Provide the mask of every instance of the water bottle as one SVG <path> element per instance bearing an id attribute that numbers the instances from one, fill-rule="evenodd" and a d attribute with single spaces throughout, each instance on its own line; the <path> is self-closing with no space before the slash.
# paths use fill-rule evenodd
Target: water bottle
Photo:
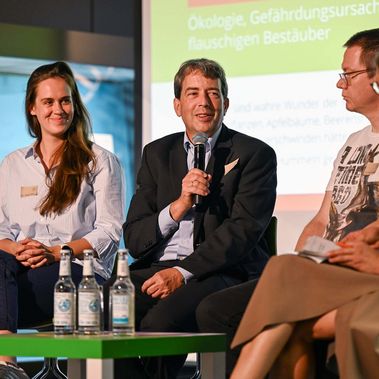
<path id="1" fill-rule="evenodd" d="M 101 288 L 96 281 L 94 274 L 93 263 L 93 250 L 84 250 L 83 255 L 84 253 L 83 277 L 78 287 L 78 330 L 79 334 L 96 334 L 100 332 L 102 305 L 102 292 Z"/>
<path id="2" fill-rule="evenodd" d="M 59 278 L 54 287 L 54 317 L 53 321 L 54 325 L 54 332 L 57 334 L 72 334 L 75 329 L 76 307 L 76 288 L 71 277 L 71 253 L 69 249 L 62 248 L 60 254 L 61 254 L 59 270 Z"/>
<path id="3" fill-rule="evenodd" d="M 110 304 L 109 302 L 110 310 L 109 314 L 110 316 L 110 326 L 113 333 L 117 335 L 134 334 L 135 330 L 135 310 L 134 306 L 135 298 L 135 289 L 130 279 L 128 260 L 128 249 L 118 249 L 117 268 L 117 276 L 116 280 L 110 289 Z"/>

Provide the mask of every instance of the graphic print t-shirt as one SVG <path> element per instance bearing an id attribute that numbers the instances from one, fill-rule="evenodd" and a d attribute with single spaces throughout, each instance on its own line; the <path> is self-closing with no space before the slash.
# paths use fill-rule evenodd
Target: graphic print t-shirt
<path id="1" fill-rule="evenodd" d="M 334 169 L 326 190 L 332 192 L 332 202 L 329 214 L 329 222 L 324 237 L 333 241 L 338 241 L 352 231 L 360 229 L 374 221 L 378 218 L 379 208 L 379 133 L 373 133 L 371 125 L 359 131 L 350 135 L 334 162 Z"/>

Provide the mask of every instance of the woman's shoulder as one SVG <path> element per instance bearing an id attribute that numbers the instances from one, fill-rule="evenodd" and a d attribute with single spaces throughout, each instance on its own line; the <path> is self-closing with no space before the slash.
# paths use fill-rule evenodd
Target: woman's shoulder
<path id="1" fill-rule="evenodd" d="M 99 166 L 100 163 L 100 165 L 104 162 L 105 165 L 108 161 L 110 165 L 115 164 L 120 165 L 120 162 L 118 158 L 114 153 L 99 145 L 93 142 L 92 146 L 92 150 L 95 156 L 96 161 Z"/>
<path id="2" fill-rule="evenodd" d="M 100 157 L 109 158 L 117 158 L 116 155 L 107 149 L 95 143 L 92 143 L 92 150 L 95 155 L 96 158 Z"/>
<path id="3" fill-rule="evenodd" d="M 24 159 L 34 155 L 34 153 L 33 144 L 25 147 L 19 148 L 9 153 L 3 158 L 3 162 L 12 162 L 17 161 L 21 159 L 24 160 Z"/>

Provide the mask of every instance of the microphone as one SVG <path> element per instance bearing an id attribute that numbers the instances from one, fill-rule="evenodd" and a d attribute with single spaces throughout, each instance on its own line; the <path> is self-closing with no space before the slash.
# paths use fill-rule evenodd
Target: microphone
<path id="1" fill-rule="evenodd" d="M 206 134 L 204 133 L 197 133 L 194 137 L 192 141 L 194 145 L 194 168 L 197 168 L 203 171 L 205 170 L 205 143 L 207 142 L 208 138 Z M 202 201 L 202 196 L 197 194 L 195 194 L 195 204 L 197 205 L 201 203 Z"/>

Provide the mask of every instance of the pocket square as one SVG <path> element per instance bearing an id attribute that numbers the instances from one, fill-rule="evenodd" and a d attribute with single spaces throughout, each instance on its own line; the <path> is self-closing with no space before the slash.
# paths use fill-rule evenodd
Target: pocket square
<path id="1" fill-rule="evenodd" d="M 239 160 L 239 158 L 237 158 L 237 159 L 230 163 L 225 165 L 224 168 L 224 175 L 225 175 L 233 169 L 237 164 Z"/>

